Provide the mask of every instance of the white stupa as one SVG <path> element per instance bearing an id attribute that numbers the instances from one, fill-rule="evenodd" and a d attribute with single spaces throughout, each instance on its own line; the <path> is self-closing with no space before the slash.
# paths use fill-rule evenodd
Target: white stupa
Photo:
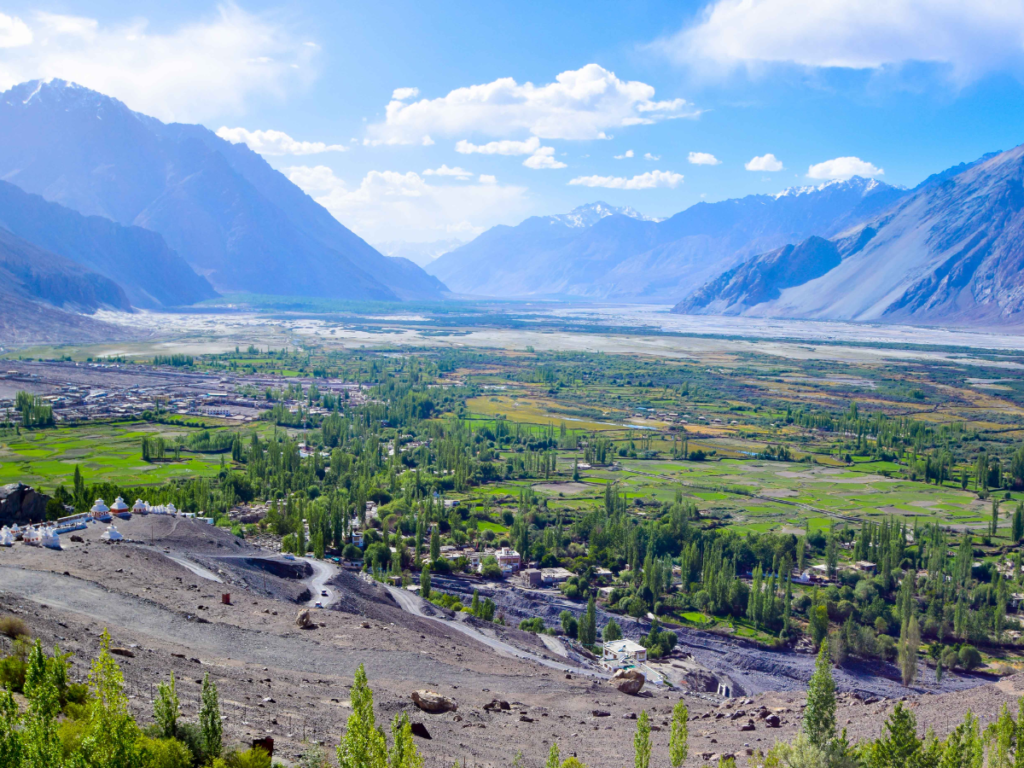
<path id="1" fill-rule="evenodd" d="M 177 514 L 177 509 L 173 503 L 169 503 L 166 507 L 168 514 L 175 515 Z"/>
<path id="2" fill-rule="evenodd" d="M 5 526 L 0 529 L 0 546 L 9 547 L 14 546 L 15 538 L 9 527 Z"/>
<path id="3" fill-rule="evenodd" d="M 61 546 L 59 536 L 55 528 L 51 526 L 45 526 L 39 530 L 41 546 L 53 549 L 60 550 Z"/>
<path id="4" fill-rule="evenodd" d="M 132 513 L 137 514 L 144 515 L 149 513 L 150 507 L 148 503 L 140 499 L 137 499 L 132 508 Z"/>
<path id="5" fill-rule="evenodd" d="M 30 546 L 39 546 L 41 542 L 42 537 L 38 529 L 29 527 L 24 531 L 22 538 L 23 543 Z"/>
<path id="6" fill-rule="evenodd" d="M 97 499 L 90 511 L 94 519 L 104 522 L 109 522 L 112 518 L 109 508 L 105 504 L 103 499 Z"/>
<path id="7" fill-rule="evenodd" d="M 110 510 L 112 514 L 118 517 L 124 518 L 126 519 L 131 517 L 129 508 L 120 495 L 111 506 Z"/>
<path id="8" fill-rule="evenodd" d="M 115 525 L 111 524 L 101 536 L 101 539 L 107 541 L 120 541 L 124 539 L 123 535 L 117 530 Z"/>

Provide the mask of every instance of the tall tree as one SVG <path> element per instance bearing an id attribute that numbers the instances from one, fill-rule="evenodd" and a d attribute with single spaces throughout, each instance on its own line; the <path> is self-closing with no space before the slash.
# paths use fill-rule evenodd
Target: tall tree
<path id="1" fill-rule="evenodd" d="M 634 768 L 649 768 L 651 755 L 650 727 L 649 718 L 645 709 L 640 715 L 637 722 L 637 726 L 634 738 Z"/>
<path id="2" fill-rule="evenodd" d="M 684 701 L 680 700 L 673 709 L 673 713 L 669 746 L 670 761 L 673 768 L 681 768 L 688 755 L 688 710 Z"/>
<path id="3" fill-rule="evenodd" d="M 364 667 L 361 663 L 356 672 L 354 684 L 351 690 L 351 699 L 352 713 L 347 720 L 345 733 L 337 749 L 337 753 L 339 768 L 386 768 L 386 743 L 384 735 L 376 726 L 373 705 L 373 695 L 368 683 Z"/>
<path id="4" fill-rule="evenodd" d="M 817 658 L 815 669 L 809 684 L 805 710 L 803 716 L 802 729 L 813 746 L 824 749 L 835 736 L 836 726 L 836 706 L 835 685 L 832 673 L 828 643 L 822 643 Z"/>
<path id="5" fill-rule="evenodd" d="M 201 692 L 201 707 L 199 717 L 203 746 L 206 755 L 212 758 L 220 755 L 222 750 L 222 725 L 217 686 L 209 678 L 209 673 L 205 673 L 203 680 Z"/>
<path id="6" fill-rule="evenodd" d="M 177 722 L 179 715 L 179 700 L 176 693 L 175 677 L 172 670 L 170 674 L 169 683 L 160 682 L 158 686 L 158 693 L 154 705 L 154 718 L 163 738 L 175 738 L 177 731 Z"/>

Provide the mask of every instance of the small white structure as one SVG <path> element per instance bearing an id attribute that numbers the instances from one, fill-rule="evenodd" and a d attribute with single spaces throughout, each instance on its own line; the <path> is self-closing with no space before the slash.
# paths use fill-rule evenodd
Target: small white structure
<path id="1" fill-rule="evenodd" d="M 178 511 L 173 503 L 166 504 L 166 510 L 167 514 L 173 515 L 177 515 Z"/>
<path id="2" fill-rule="evenodd" d="M 646 662 L 647 656 L 647 650 L 644 646 L 627 639 L 604 642 L 603 647 L 602 661 L 618 664 L 633 664 Z"/>
<path id="3" fill-rule="evenodd" d="M 94 520 L 102 522 L 109 522 L 113 519 L 109 509 L 105 504 L 103 499 L 97 499 L 90 511 Z"/>
<path id="4" fill-rule="evenodd" d="M 61 546 L 58 534 L 55 528 L 51 526 L 44 526 L 39 529 L 40 540 L 39 542 L 41 546 L 53 549 L 60 550 Z"/>
<path id="5" fill-rule="evenodd" d="M 117 530 L 115 525 L 111 524 L 105 532 L 101 535 L 101 539 L 105 541 L 120 541 L 124 539 L 123 535 Z"/>
<path id="6" fill-rule="evenodd" d="M 22 542 L 27 545 L 32 546 L 40 546 L 42 537 L 39 531 L 35 528 L 29 527 L 24 532 L 22 536 Z"/>
<path id="7" fill-rule="evenodd" d="M 116 516 L 123 519 L 130 519 L 131 515 L 129 508 L 120 495 L 111 506 L 110 509 L 111 513 Z"/>
<path id="8" fill-rule="evenodd" d="M 133 506 L 131 510 L 133 514 L 145 515 L 149 513 L 150 509 L 149 503 L 141 499 L 137 499 Z"/>
<path id="9" fill-rule="evenodd" d="M 14 546 L 15 538 L 9 527 L 5 526 L 0 529 L 0 546 L 9 547 Z"/>

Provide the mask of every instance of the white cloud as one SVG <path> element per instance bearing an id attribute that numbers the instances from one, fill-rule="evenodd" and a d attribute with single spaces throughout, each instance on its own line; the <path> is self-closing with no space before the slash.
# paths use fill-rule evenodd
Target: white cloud
<path id="1" fill-rule="evenodd" d="M 620 160 L 634 157 L 634 152 L 631 148 L 622 154 L 614 156 L 614 159 Z"/>
<path id="2" fill-rule="evenodd" d="M 428 135 L 424 135 L 421 140 L 421 146 L 433 146 L 435 143 L 433 139 Z"/>
<path id="3" fill-rule="evenodd" d="M 554 158 L 554 147 L 540 147 L 535 153 L 524 161 L 523 165 L 532 169 L 559 169 L 567 167 L 565 163 L 559 161 Z"/>
<path id="4" fill-rule="evenodd" d="M 698 115 L 698 111 L 681 98 L 664 101 L 654 101 L 655 88 L 642 82 L 621 80 L 613 73 L 596 64 L 588 64 L 580 69 L 559 74 L 555 82 L 539 86 L 529 82 L 519 84 L 512 78 L 502 78 L 489 83 L 455 89 L 444 97 L 408 102 L 394 99 L 387 105 L 385 122 L 369 126 L 370 142 L 376 144 L 413 144 L 425 133 L 445 135 L 476 133 L 497 137 L 506 137 L 526 132 L 542 139 L 561 139 L 582 140 L 607 138 L 606 130 L 639 124 L 650 124 L 664 119 Z"/>
<path id="5" fill-rule="evenodd" d="M 424 176 L 444 176 L 453 177 L 461 179 L 470 179 L 475 174 L 460 167 L 449 168 L 445 163 L 440 168 L 434 169 L 426 169 L 423 173 Z"/>
<path id="6" fill-rule="evenodd" d="M 250 131 L 242 127 L 232 128 L 225 127 L 220 128 L 216 133 L 221 138 L 233 143 L 244 143 L 251 149 L 259 154 L 268 156 L 301 155 L 317 154 L 330 151 L 347 151 L 348 147 L 336 144 L 330 145 L 320 142 L 299 141 L 280 131 L 270 130 L 262 130 Z"/>
<path id="7" fill-rule="evenodd" d="M 783 170 L 783 164 L 771 152 L 762 156 L 755 156 L 743 166 L 749 171 L 768 172 L 774 172 Z"/>
<path id="8" fill-rule="evenodd" d="M 187 23 L 167 32 L 150 32 L 146 20 L 107 25 L 88 18 L 39 12 L 23 21 L 0 15 L 0 46 L 7 45 L 0 63 L 0 90 L 31 79 L 64 78 L 122 100 L 130 107 L 165 120 L 200 121 L 244 112 L 253 101 L 266 97 L 281 99 L 296 87 L 306 84 L 316 75 L 312 64 L 319 48 L 294 39 L 291 33 L 272 17 L 251 14 L 228 2 L 209 19 Z"/>
<path id="9" fill-rule="evenodd" d="M 297 166 L 284 169 L 284 173 L 346 225 L 371 242 L 381 242 L 394 240 L 431 241 L 448 234 L 475 235 L 496 224 L 515 224 L 527 210 L 526 188 L 500 185 L 493 176 L 481 176 L 477 183 L 435 186 L 415 172 L 369 171 L 356 188 L 351 189 L 326 166 Z"/>
<path id="10" fill-rule="evenodd" d="M 0 13 L 0 48 L 12 48 L 30 45 L 33 41 L 33 35 L 31 30 L 21 18 L 13 17 Z"/>
<path id="11" fill-rule="evenodd" d="M 481 174 L 478 179 L 479 183 L 492 185 L 497 183 L 496 176 L 492 175 Z"/>
<path id="12" fill-rule="evenodd" d="M 503 155 L 510 156 L 532 154 L 540 148 L 540 140 L 536 137 L 532 137 L 525 141 L 506 140 L 494 141 L 481 145 L 475 145 L 466 140 L 459 140 L 455 147 L 456 151 L 463 154 L 470 154 Z"/>
<path id="13" fill-rule="evenodd" d="M 691 151 L 688 155 L 688 161 L 690 164 L 701 165 L 717 165 L 721 163 L 713 154 L 702 152 L 695 152 Z"/>
<path id="14" fill-rule="evenodd" d="M 645 159 L 651 161 L 657 161 L 661 159 L 661 155 L 654 155 L 648 152 L 644 156 Z"/>
<path id="15" fill-rule="evenodd" d="M 965 82 L 986 72 L 1008 68 L 1020 70 L 1024 64 L 1024 5 L 1018 2 L 945 0 L 890 0 L 881 3 L 862 0 L 715 0 L 707 5 L 698 21 L 672 37 L 653 44 L 675 61 L 699 67 L 753 67 L 765 63 L 789 63 L 806 66 L 872 69 L 913 61 L 936 63 L 949 66 L 957 79 Z"/>
<path id="16" fill-rule="evenodd" d="M 631 178 L 594 176 L 578 177 L 570 180 L 569 184 L 590 187 L 600 187 L 612 189 L 637 190 L 664 187 L 674 188 L 684 181 L 684 176 L 678 173 L 661 171 L 651 171 Z"/>
<path id="17" fill-rule="evenodd" d="M 856 157 L 839 157 L 810 166 L 807 174 L 809 178 L 830 180 L 835 179 L 845 180 L 855 176 L 869 178 L 884 175 L 884 170 L 868 162 Z"/>
<path id="18" fill-rule="evenodd" d="M 403 101 L 412 98 L 414 98 L 419 95 L 419 89 L 415 87 L 410 87 L 408 88 L 398 88 L 393 91 L 392 98 L 394 100 Z"/>

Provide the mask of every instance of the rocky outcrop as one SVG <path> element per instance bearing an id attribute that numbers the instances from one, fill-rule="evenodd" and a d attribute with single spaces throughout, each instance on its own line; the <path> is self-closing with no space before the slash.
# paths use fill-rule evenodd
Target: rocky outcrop
<path id="1" fill-rule="evenodd" d="M 411 697 L 413 701 L 419 709 L 432 714 L 437 714 L 456 711 L 458 706 L 455 700 L 432 691 L 422 690 L 412 692 Z"/>
<path id="2" fill-rule="evenodd" d="M 311 610 L 307 609 L 303 609 L 298 612 L 296 619 L 296 624 L 299 628 L 306 629 L 314 626 Z"/>
<path id="3" fill-rule="evenodd" d="M 611 679 L 612 684 L 621 692 L 630 695 L 637 695 L 643 687 L 646 681 L 644 674 L 635 669 L 625 670 L 620 669 L 615 672 Z"/>
<path id="4" fill-rule="evenodd" d="M 5 525 L 9 526 L 14 524 L 23 525 L 45 521 L 47 504 L 49 497 L 22 483 L 14 483 L 0 487 L 0 526 Z"/>

